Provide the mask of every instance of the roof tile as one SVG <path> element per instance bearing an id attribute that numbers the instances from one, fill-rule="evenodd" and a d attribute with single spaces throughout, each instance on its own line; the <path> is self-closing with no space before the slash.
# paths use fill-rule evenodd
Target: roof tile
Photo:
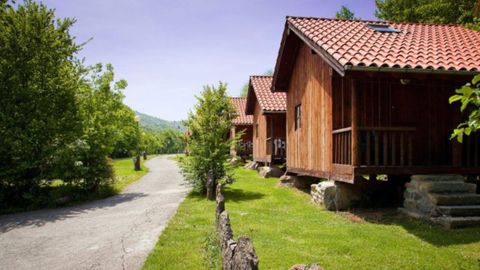
<path id="1" fill-rule="evenodd" d="M 235 109 L 237 113 L 237 117 L 233 120 L 233 124 L 236 125 L 253 125 L 253 116 L 251 115 L 246 115 L 245 111 L 246 105 L 246 98 L 240 97 L 231 97 L 230 99 L 235 108 Z"/>
<path id="2" fill-rule="evenodd" d="M 320 47 L 324 49 L 337 61 L 342 65 L 411 68 L 446 70 L 462 70 L 473 71 L 480 70 L 480 33 L 460 26 L 452 25 L 405 23 L 395 23 L 355 20 L 344 20 L 304 17 L 287 17 L 288 24 L 299 30 L 309 39 L 313 41 Z M 393 33 L 378 32 L 367 26 L 371 23 L 380 24 L 388 24 L 401 32 Z"/>
<path id="3" fill-rule="evenodd" d="M 263 111 L 272 112 L 282 112 L 286 111 L 287 103 L 286 93 L 280 92 L 272 92 L 271 90 L 273 78 L 272 76 L 251 76 L 250 78 L 253 89 L 260 106 Z"/>

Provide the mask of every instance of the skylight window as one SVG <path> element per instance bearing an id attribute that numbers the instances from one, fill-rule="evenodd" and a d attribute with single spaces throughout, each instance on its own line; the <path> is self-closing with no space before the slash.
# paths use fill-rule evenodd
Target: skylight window
<path id="1" fill-rule="evenodd" d="M 374 30 L 378 32 L 393 33 L 400 33 L 401 31 L 390 26 L 391 25 L 385 24 L 368 24 L 368 28 L 369 27 Z"/>

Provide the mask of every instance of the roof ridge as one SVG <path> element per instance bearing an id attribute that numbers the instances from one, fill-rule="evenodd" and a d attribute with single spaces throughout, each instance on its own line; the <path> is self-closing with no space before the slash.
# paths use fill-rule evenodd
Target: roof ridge
<path id="1" fill-rule="evenodd" d="M 470 29 L 460 24 L 453 24 L 437 23 L 415 22 L 399 22 L 384 20 L 376 20 L 354 19 L 349 19 L 329 18 L 325 17 L 305 16 L 293 16 L 287 15 L 286 17 L 287 21 L 289 18 L 296 19 L 312 19 L 319 20 L 340 21 L 362 22 L 371 23 L 385 23 L 392 24 L 413 25 L 419 25 L 432 26 L 430 25 L 439 26 L 452 26 L 461 27 L 465 29 Z"/>
<path id="2" fill-rule="evenodd" d="M 266 77 L 267 78 L 272 77 L 273 79 L 273 75 L 250 75 L 250 77 Z"/>

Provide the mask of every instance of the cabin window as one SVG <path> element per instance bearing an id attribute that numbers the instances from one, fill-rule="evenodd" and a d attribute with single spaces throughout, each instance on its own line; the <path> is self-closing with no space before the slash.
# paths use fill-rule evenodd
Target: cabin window
<path id="1" fill-rule="evenodd" d="M 255 127 L 255 137 L 258 138 L 258 132 L 259 134 L 258 129 L 258 124 L 256 124 Z"/>
<path id="2" fill-rule="evenodd" d="M 301 104 L 300 104 L 296 106 L 295 107 L 295 130 L 299 129 L 301 126 Z"/>

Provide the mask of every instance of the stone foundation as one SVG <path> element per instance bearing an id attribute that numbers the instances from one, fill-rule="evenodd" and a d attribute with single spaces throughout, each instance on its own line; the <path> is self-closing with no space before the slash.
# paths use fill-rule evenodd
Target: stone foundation
<path id="1" fill-rule="evenodd" d="M 245 169 L 256 170 L 258 170 L 256 169 L 260 166 L 259 165 L 258 163 L 254 161 L 251 161 L 247 163 L 244 167 Z"/>
<path id="2" fill-rule="evenodd" d="M 294 176 L 289 175 L 285 174 L 279 178 L 278 186 L 283 187 L 292 187 L 293 185 L 293 178 Z"/>
<path id="3" fill-rule="evenodd" d="M 417 218 L 428 219 L 435 223 L 440 224 L 447 228 L 457 228 L 475 226 L 480 226 L 480 195 L 476 194 L 476 188 L 475 184 L 465 183 L 465 179 L 459 175 L 413 175 L 410 183 L 407 183 L 404 195 L 404 207 L 399 210 L 410 216 Z"/>
<path id="4" fill-rule="evenodd" d="M 361 200 L 362 202 L 363 196 L 362 191 L 358 186 L 351 184 L 339 182 L 329 181 L 323 181 L 318 184 L 311 185 L 311 189 L 312 201 L 316 203 L 324 206 L 327 210 L 334 211 L 342 211 L 347 210 L 352 207 L 358 205 Z"/>
<path id="5" fill-rule="evenodd" d="M 259 167 L 258 170 L 259 174 L 264 178 L 275 177 L 281 177 L 284 173 L 284 171 L 277 167 L 273 166 L 265 166 L 263 167 Z"/>

